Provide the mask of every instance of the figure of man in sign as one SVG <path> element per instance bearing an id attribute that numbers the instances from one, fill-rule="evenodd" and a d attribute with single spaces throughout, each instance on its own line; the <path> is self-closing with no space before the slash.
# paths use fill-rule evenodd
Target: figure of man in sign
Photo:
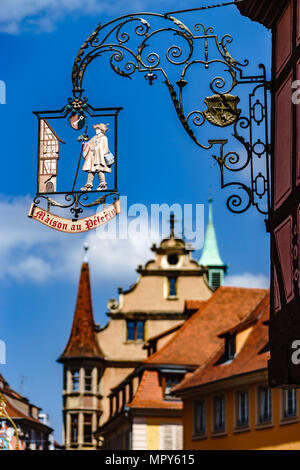
<path id="1" fill-rule="evenodd" d="M 81 188 L 82 191 L 92 191 L 94 178 L 96 173 L 98 174 L 99 184 L 96 190 L 102 191 L 107 189 L 107 184 L 105 178 L 105 173 L 111 173 L 111 167 L 107 163 L 106 154 L 109 154 L 108 140 L 105 134 L 107 130 L 107 125 L 101 123 L 92 126 L 97 134 L 84 144 L 83 153 L 85 161 L 82 170 L 88 173 L 88 177 L 87 182 L 84 187 Z"/>

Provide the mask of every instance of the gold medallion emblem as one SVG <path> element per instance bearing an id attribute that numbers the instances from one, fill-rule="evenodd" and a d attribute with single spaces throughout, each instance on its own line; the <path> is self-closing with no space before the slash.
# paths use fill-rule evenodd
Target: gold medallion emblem
<path id="1" fill-rule="evenodd" d="M 205 98 L 204 102 L 207 106 L 207 110 L 204 111 L 204 115 L 210 123 L 217 126 L 224 127 L 233 124 L 238 118 L 241 112 L 241 110 L 237 108 L 237 106 L 240 100 L 237 96 L 226 94 L 218 95 L 220 94 L 216 94 Z"/>

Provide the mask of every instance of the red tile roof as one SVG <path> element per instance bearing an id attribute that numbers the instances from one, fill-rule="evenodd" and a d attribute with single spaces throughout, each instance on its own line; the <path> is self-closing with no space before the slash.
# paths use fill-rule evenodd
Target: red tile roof
<path id="1" fill-rule="evenodd" d="M 207 302 L 203 303 L 196 313 L 184 323 L 167 344 L 143 362 L 146 364 L 159 364 L 192 365 L 199 366 L 214 354 L 223 343 L 223 340 L 217 336 L 249 316 L 261 301 L 265 297 L 267 290 L 263 289 L 258 289 L 227 287 L 219 287 L 217 290 Z"/>
<path id="2" fill-rule="evenodd" d="M 47 429 L 50 433 L 51 428 L 43 424 L 42 422 L 26 413 L 18 407 L 18 403 L 22 403 L 22 407 L 25 403 L 26 408 L 29 410 L 32 405 L 27 398 L 24 397 L 12 389 L 2 375 L 0 373 L 0 392 L 4 398 L 5 403 L 6 405 L 5 410 L 9 417 L 13 419 L 13 420 L 18 419 L 23 419 L 28 421 L 33 422 Z M 14 404 L 11 403 L 10 399 L 14 399 Z M 38 411 L 41 408 L 34 406 Z"/>
<path id="3" fill-rule="evenodd" d="M 52 430 L 48 426 L 44 425 L 41 421 L 26 414 L 15 406 L 10 403 L 8 397 L 4 395 L 4 397 L 6 400 L 6 406 L 5 410 L 9 416 L 12 420 L 22 419 L 34 423 L 38 424 L 39 426 L 47 428 L 48 430 Z"/>
<path id="4" fill-rule="evenodd" d="M 16 399 L 25 403 L 29 403 L 29 400 L 21 395 L 19 393 L 12 389 L 8 383 L 4 378 L 0 372 L 0 392 L 4 393 L 7 395 L 11 396 L 11 397 Z"/>
<path id="5" fill-rule="evenodd" d="M 145 370 L 144 372 L 137 391 L 132 401 L 127 405 L 131 408 L 171 409 L 176 409 L 181 410 L 183 406 L 181 401 L 164 400 L 163 394 L 163 390 L 159 382 L 159 374 L 157 370 Z"/>
<path id="6" fill-rule="evenodd" d="M 103 357 L 103 354 L 97 342 L 95 331 L 95 327 L 92 306 L 91 292 L 89 271 L 89 267 L 88 263 L 83 263 L 80 276 L 76 305 L 70 337 L 68 343 L 58 361 L 77 357 L 96 358 Z"/>
<path id="7" fill-rule="evenodd" d="M 253 329 L 238 355 L 231 361 L 227 363 L 220 363 L 220 359 L 224 356 L 225 348 L 224 349 L 225 341 L 223 340 L 221 346 L 217 352 L 210 360 L 199 367 L 193 374 L 189 374 L 182 382 L 173 388 L 173 392 L 182 392 L 184 390 L 233 377 L 239 375 L 253 372 L 267 368 L 267 362 L 269 358 L 269 352 L 266 352 L 268 341 L 268 327 L 265 323 L 269 315 L 269 294 L 267 293 L 251 315 L 251 318 L 256 317 L 258 322 L 254 325 Z M 249 325 L 248 321 L 244 323 L 245 330 Z"/>

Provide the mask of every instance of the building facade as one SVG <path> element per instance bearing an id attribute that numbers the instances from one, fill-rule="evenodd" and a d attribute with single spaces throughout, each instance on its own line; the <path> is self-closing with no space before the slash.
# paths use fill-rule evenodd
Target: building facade
<path id="1" fill-rule="evenodd" d="M 96 449 L 103 444 L 95 438 L 95 433 L 111 416 L 110 392 L 129 376 L 148 356 L 150 352 L 163 346 L 182 324 L 196 311 L 198 307 L 186 308 L 186 300 L 198 302 L 209 300 L 217 286 L 216 278 L 213 285 L 209 285 L 210 269 L 225 270 L 223 265 L 214 266 L 214 260 L 210 260 L 210 254 L 217 251 L 214 229 L 210 229 L 206 235 L 206 247 L 203 251 L 207 251 L 207 266 L 203 266 L 191 257 L 193 250 L 181 239 L 177 238 L 174 232 L 174 217 L 171 216 L 169 238 L 162 240 L 159 246 L 153 245 L 154 258 L 143 265 L 138 266 L 137 270 L 139 277 L 136 283 L 127 290 L 119 289 L 119 299 L 110 299 L 107 304 L 109 321 L 103 328 L 96 327 L 94 321 L 88 263 L 83 263 L 80 277 L 77 300 L 71 333 L 67 346 L 58 360 L 64 367 L 63 405 L 64 425 L 64 441 L 66 449 Z M 134 396 L 138 388 L 139 380 L 134 380 L 132 392 Z M 207 240 L 213 234 L 215 238 L 210 244 Z M 210 223 L 212 227 L 212 213 L 210 208 Z M 221 284 L 223 277 L 219 275 L 218 280 Z"/>
<path id="2" fill-rule="evenodd" d="M 271 355 L 269 365 L 270 384 L 274 387 L 300 385 L 300 365 L 291 360 L 294 350 L 300 339 L 300 323 L 298 317 L 300 306 L 300 285 L 299 281 L 300 259 L 300 154 L 299 150 L 300 140 L 300 117 L 299 90 L 300 70 L 300 0 L 247 0 L 236 5 L 242 14 L 262 24 L 272 32 L 272 59 L 271 82 L 272 107 L 271 132 L 272 153 L 271 168 L 271 211 L 269 219 L 269 228 L 271 235 L 271 271 L 270 334 Z"/>
<path id="3" fill-rule="evenodd" d="M 213 450 L 246 450 L 263 449 L 300 450 L 299 395 L 299 391 L 291 389 L 273 389 L 269 387 L 268 378 L 269 343 L 268 337 L 269 295 L 267 292 L 263 299 L 248 317 L 219 335 L 223 342 L 219 350 L 204 367 L 199 368 L 171 391 L 183 399 L 184 449 Z"/>
<path id="4" fill-rule="evenodd" d="M 20 450 L 54 450 L 51 440 L 51 437 L 53 429 L 47 424 L 45 424 L 39 416 L 41 409 L 32 403 L 26 398 L 21 395 L 11 388 L 8 383 L 0 373 L 0 392 L 4 398 L 5 402 L 5 411 L 14 422 L 18 430 L 19 436 L 19 446 Z M 6 437 L 6 429 L 12 427 L 10 421 L 4 418 L 0 418 L 0 446 L 5 443 Z M 11 443 L 12 451 L 16 444 L 16 437 L 14 433 Z"/>
<path id="5" fill-rule="evenodd" d="M 164 345 L 153 345 L 162 338 L 151 338 L 152 350 L 156 350 L 116 387 L 113 388 L 109 397 L 111 406 L 109 419 L 98 429 L 97 436 L 104 438 L 104 449 L 142 450 L 181 450 L 183 443 L 183 404 L 180 398 L 170 394 L 172 388 L 183 381 L 185 377 L 193 373 L 200 364 L 205 364 L 219 349 L 222 345 L 223 341 L 218 335 L 237 324 L 241 319 L 248 318 L 266 294 L 266 290 L 226 287 L 219 287 L 208 301 L 186 301 L 186 307 L 192 314 L 177 331 L 171 330 L 163 337 L 166 341 Z"/>

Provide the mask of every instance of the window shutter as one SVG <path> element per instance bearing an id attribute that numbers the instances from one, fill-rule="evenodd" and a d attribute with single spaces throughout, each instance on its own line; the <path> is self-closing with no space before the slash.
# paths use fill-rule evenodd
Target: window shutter
<path id="1" fill-rule="evenodd" d="M 164 425 L 163 428 L 164 428 L 163 435 L 164 433 L 163 437 L 164 449 L 162 450 L 173 450 L 173 428 L 172 430 L 173 426 L 171 425 Z"/>
<path id="2" fill-rule="evenodd" d="M 174 450 L 182 450 L 183 448 L 183 427 L 180 425 L 176 425 L 174 426 L 175 432 L 175 446 Z"/>

